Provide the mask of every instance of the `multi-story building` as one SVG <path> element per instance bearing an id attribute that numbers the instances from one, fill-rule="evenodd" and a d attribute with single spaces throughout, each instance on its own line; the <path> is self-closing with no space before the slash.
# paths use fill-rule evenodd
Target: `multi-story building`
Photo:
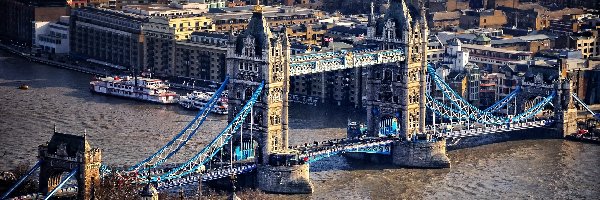
<path id="1" fill-rule="evenodd" d="M 40 51 L 45 53 L 54 54 L 66 54 L 70 53 L 69 38 L 69 16 L 62 16 L 58 22 L 46 22 L 36 33 L 35 41 L 34 46 L 39 47 Z"/>
<path id="2" fill-rule="evenodd" d="M 449 11 L 465 10 L 470 8 L 469 5 L 469 0 L 447 0 L 446 5 L 446 10 Z"/>
<path id="3" fill-rule="evenodd" d="M 469 62 L 473 63 L 479 66 L 483 70 L 490 72 L 497 72 L 500 67 L 505 66 L 515 66 L 519 61 L 528 60 L 532 58 L 532 53 L 527 51 L 517 51 L 491 47 L 484 45 L 463 44 L 462 48 L 469 51 Z"/>
<path id="4" fill-rule="evenodd" d="M 481 81 L 479 93 L 480 99 L 480 108 L 486 108 L 492 105 L 496 102 L 505 97 L 516 88 L 516 81 L 512 77 L 508 77 L 504 74 L 500 73 L 483 73 L 480 80 Z"/>
<path id="5" fill-rule="evenodd" d="M 298 25 L 273 27 L 272 31 L 280 32 L 284 27 L 287 33 L 290 40 L 291 41 L 299 42 L 304 44 L 313 45 L 321 45 L 323 41 L 323 38 L 328 29 L 326 25 L 312 24 L 302 24 Z"/>
<path id="6" fill-rule="evenodd" d="M 31 46 L 35 40 L 36 27 L 36 23 L 47 22 L 57 22 L 61 16 L 69 15 L 69 8 L 67 5 L 65 0 L 0 0 L 0 39 L 6 42 L 15 43 L 27 46 Z"/>
<path id="7" fill-rule="evenodd" d="M 206 4 L 208 8 L 220 8 L 227 7 L 227 0 L 169 0 L 171 3 L 184 4 L 196 3 L 201 4 Z"/>
<path id="8" fill-rule="evenodd" d="M 518 51 L 528 51 L 534 53 L 545 50 L 550 49 L 553 47 L 551 38 L 546 35 L 542 34 L 533 34 L 531 35 L 524 36 L 509 38 L 511 39 L 495 40 L 491 40 L 491 45 L 492 47 Z"/>
<path id="9" fill-rule="evenodd" d="M 174 73 L 172 76 L 203 80 L 207 80 L 215 82 L 220 82 L 224 80 L 226 73 L 226 64 L 227 44 L 231 36 L 220 33 L 198 32 L 193 32 L 189 40 L 176 41 Z"/>
<path id="10" fill-rule="evenodd" d="M 213 31 L 214 29 L 210 19 L 203 16 L 186 15 L 188 16 L 174 15 L 176 16 L 155 16 L 150 18 L 144 26 L 144 31 L 145 41 L 144 46 L 145 64 L 145 70 L 150 71 L 159 76 L 171 76 L 175 75 L 175 61 L 176 41 L 190 40 L 192 32 L 199 31 Z"/>
<path id="11" fill-rule="evenodd" d="M 118 68 L 125 68 L 138 70 L 144 68 L 144 35 L 142 31 L 142 26 L 148 22 L 148 17 L 112 10 L 101 8 L 87 7 L 73 10 L 70 22 L 70 43 L 72 55 L 77 58 L 112 66 Z"/>
<path id="12" fill-rule="evenodd" d="M 478 105 L 479 101 L 479 93 L 480 75 L 479 68 L 475 65 L 469 62 L 469 52 L 462 49 L 462 43 L 458 38 L 454 38 L 448 41 L 441 56 L 442 60 L 438 61 L 436 72 L 440 76 L 445 78 L 447 83 L 464 98 L 466 99 L 475 105 Z M 434 97 L 437 98 L 441 98 L 441 91 L 436 89 Z"/>
<path id="13" fill-rule="evenodd" d="M 264 16 L 269 24 L 270 27 L 274 27 L 282 25 L 291 26 L 291 25 L 308 24 L 313 24 L 317 22 L 319 18 L 323 15 L 322 11 L 296 7 L 279 7 L 265 6 L 263 9 Z M 232 30 L 237 32 L 246 29 L 249 20 L 252 14 L 251 10 L 253 6 L 245 6 L 241 7 L 223 8 L 210 10 L 212 11 L 206 15 L 211 18 L 212 18 L 215 25 L 216 30 L 220 32 L 226 32 Z"/>
<path id="14" fill-rule="evenodd" d="M 473 10 L 469 10 L 464 12 L 464 14 L 460 16 L 459 25 L 462 29 L 483 28 L 500 28 L 507 23 L 507 19 L 505 14 L 500 10 L 479 10 L 475 11 Z"/>
<path id="15" fill-rule="evenodd" d="M 598 29 L 584 32 L 575 33 L 568 38 L 568 47 L 570 48 L 579 50 L 583 54 L 583 58 L 588 58 L 594 56 L 600 56 L 600 38 L 598 34 Z"/>
<path id="16" fill-rule="evenodd" d="M 209 4 L 192 3 L 186 4 L 181 4 L 173 3 L 168 5 L 160 4 L 151 4 L 131 5 L 127 5 L 123 6 L 121 10 L 125 12 L 141 15 L 150 16 L 160 16 L 165 17 L 197 15 L 200 15 L 204 13 L 207 13 L 209 8 Z"/>
<path id="17" fill-rule="evenodd" d="M 447 30 L 455 28 L 459 26 L 459 21 L 462 14 L 460 11 L 452 11 L 448 12 L 447 11 L 443 12 L 436 12 L 432 14 L 431 20 L 433 20 L 428 24 L 431 24 L 430 28 L 434 31 L 440 31 Z"/>

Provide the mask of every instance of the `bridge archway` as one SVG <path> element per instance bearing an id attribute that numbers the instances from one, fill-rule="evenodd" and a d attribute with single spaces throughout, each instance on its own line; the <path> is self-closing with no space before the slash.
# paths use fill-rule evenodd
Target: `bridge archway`
<path id="1" fill-rule="evenodd" d="M 100 181 L 101 150 L 97 148 L 91 148 L 85 136 L 81 136 L 59 133 L 55 131 L 50 141 L 46 144 L 39 146 L 38 156 L 41 162 L 39 181 L 39 192 L 45 194 L 51 191 L 58 186 L 64 173 L 68 173 L 77 168 L 76 182 L 77 180 L 78 192 L 77 199 L 89 199 L 94 195 L 92 187 L 95 185 L 99 185 Z"/>
<path id="2" fill-rule="evenodd" d="M 548 85 L 528 83 L 526 83 L 521 87 L 523 91 L 519 93 L 516 98 L 517 109 L 518 113 L 522 112 L 530 108 L 537 103 L 538 103 L 550 94 L 554 89 L 552 86 Z M 509 102 L 510 107 L 514 109 L 513 104 L 511 106 Z"/>
<path id="3" fill-rule="evenodd" d="M 381 117 L 379 124 L 379 130 L 378 132 L 379 136 L 395 136 L 398 134 L 399 130 L 399 125 L 398 120 L 399 119 L 394 116 L 390 115 L 385 115 Z"/>

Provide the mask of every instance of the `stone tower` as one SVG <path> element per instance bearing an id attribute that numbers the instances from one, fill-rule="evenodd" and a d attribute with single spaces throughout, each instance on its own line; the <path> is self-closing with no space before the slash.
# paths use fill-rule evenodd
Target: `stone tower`
<path id="1" fill-rule="evenodd" d="M 391 49 L 402 49 L 406 57 L 404 62 L 399 62 L 395 65 L 373 66 L 369 68 L 367 87 L 367 121 L 370 136 L 377 135 L 381 127 L 380 122 L 387 118 L 397 118 L 400 136 L 406 139 L 412 138 L 415 134 L 424 132 L 425 122 L 425 104 L 428 30 L 423 6 L 419 11 L 413 7 L 409 8 L 404 0 L 393 0 L 385 17 L 381 17 L 370 23 L 366 39 L 370 42 L 379 44 L 379 48 L 384 50 Z"/>
<path id="2" fill-rule="evenodd" d="M 100 182 L 101 150 L 97 148 L 91 148 L 87 140 L 86 135 L 82 136 L 73 135 L 61 133 L 55 131 L 50 141 L 46 144 L 38 146 L 38 159 L 42 161 L 39 179 L 39 192 L 46 194 L 58 186 L 61 180 L 62 175 L 71 171 L 77 167 L 79 172 L 75 175 L 78 185 L 78 192 L 77 199 L 81 199 L 85 200 L 92 199 L 94 190 L 93 187 L 99 186 Z"/>
<path id="3" fill-rule="evenodd" d="M 228 73 L 230 77 L 229 90 L 229 121 L 233 119 L 263 80 L 265 84 L 263 93 L 253 108 L 253 134 L 258 135 L 259 152 L 258 157 L 261 164 L 268 163 L 269 155 L 276 153 L 282 153 L 287 151 L 288 141 L 288 98 L 290 45 L 285 31 L 281 33 L 272 33 L 263 15 L 261 5 L 256 5 L 246 30 L 231 41 L 228 49 L 227 58 Z M 250 122 L 248 118 L 246 127 Z"/>
<path id="4" fill-rule="evenodd" d="M 557 136 L 561 138 L 574 133 L 577 132 L 577 111 L 574 105 L 572 94 L 573 85 L 567 71 L 567 66 L 565 62 L 565 58 L 560 57 L 558 61 L 559 69 L 559 79 L 555 82 L 554 86 L 557 93 L 556 97 L 553 99 L 554 111 L 557 128 Z"/>
<path id="5" fill-rule="evenodd" d="M 263 92 L 253 108 L 252 116 L 253 120 L 247 119 L 244 130 L 248 130 L 250 121 L 253 122 L 253 133 L 258 140 L 258 167 L 257 180 L 258 188 L 266 192 L 283 193 L 312 193 L 312 185 L 309 178 L 309 165 L 297 160 L 297 153 L 288 151 L 288 102 L 290 46 L 285 29 L 280 33 L 272 33 L 263 15 L 261 5 L 254 6 L 253 14 L 247 27 L 243 32 L 229 43 L 227 58 L 228 73 L 230 77 L 229 90 L 229 120 L 231 121 L 258 87 L 263 80 L 265 84 Z"/>

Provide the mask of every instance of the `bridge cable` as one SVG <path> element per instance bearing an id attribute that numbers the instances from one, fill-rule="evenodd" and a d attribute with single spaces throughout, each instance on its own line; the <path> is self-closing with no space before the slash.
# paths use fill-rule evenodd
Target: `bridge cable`
<path id="1" fill-rule="evenodd" d="M 73 169 L 64 180 L 63 180 L 43 199 L 46 200 L 47 200 L 51 198 L 56 192 L 66 184 L 66 182 L 70 179 L 78 172 L 79 168 L 80 167 L 77 167 Z"/>
<path id="2" fill-rule="evenodd" d="M 222 152 L 221 150 L 226 143 L 229 142 L 232 136 L 243 123 L 243 121 L 248 114 L 251 108 L 256 102 L 261 93 L 264 86 L 264 81 L 262 81 L 260 85 L 259 85 L 249 101 L 246 103 L 242 109 L 230 123 L 221 132 L 216 138 L 193 157 L 178 167 L 162 175 L 157 177 L 153 177 L 152 181 L 157 182 L 165 180 L 169 180 L 179 178 L 195 172 L 213 157 L 215 156 L 217 152 Z M 184 168 L 191 168 L 184 171 L 183 172 Z"/>
<path id="3" fill-rule="evenodd" d="M 0 197 L 0 199 L 4 200 L 5 199 L 19 186 L 36 170 L 40 167 L 43 161 L 42 160 L 38 160 L 34 166 L 22 177 L 7 191 Z"/>
<path id="4" fill-rule="evenodd" d="M 200 127 L 206 119 L 221 95 L 225 89 L 228 83 L 229 77 L 227 76 L 219 88 L 210 99 L 198 113 L 194 119 L 178 134 L 170 141 L 164 146 L 151 156 L 128 169 L 129 172 L 139 170 L 143 171 L 155 168 L 159 166 L 164 162 L 177 153 L 197 132 Z M 175 149 L 169 152 L 166 157 L 160 158 L 164 152 L 178 141 L 180 142 Z M 140 169 L 143 166 L 152 161 L 157 161 L 149 167 Z M 183 140 L 179 140 L 185 133 L 188 133 L 187 137 Z M 159 157 L 158 161 L 154 160 Z"/>

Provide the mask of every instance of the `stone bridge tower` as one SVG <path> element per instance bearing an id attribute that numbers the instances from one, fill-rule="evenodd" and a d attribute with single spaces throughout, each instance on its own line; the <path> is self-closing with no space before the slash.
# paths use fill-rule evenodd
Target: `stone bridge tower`
<path id="1" fill-rule="evenodd" d="M 280 33 L 272 33 L 260 5 L 256 5 L 246 30 L 239 34 L 236 38 L 232 38 L 228 47 L 227 58 L 228 74 L 231 80 L 228 86 L 229 94 L 229 122 L 233 119 L 252 95 L 263 80 L 265 84 L 259 99 L 253 108 L 253 133 L 258 141 L 258 187 L 264 191 L 280 193 L 302 193 L 313 192 L 308 176 L 308 165 L 288 162 L 296 155 L 288 151 L 288 101 L 290 54 L 290 44 L 285 30 Z M 244 131 L 249 129 L 250 117 L 246 120 Z"/>
<path id="2" fill-rule="evenodd" d="M 82 136 L 72 135 L 61 133 L 55 131 L 52 137 L 48 144 L 40 145 L 38 149 L 38 159 L 42 162 L 40 170 L 39 183 L 39 192 L 46 194 L 58 186 L 61 180 L 61 176 L 77 168 L 78 170 L 75 176 L 78 186 L 78 190 L 77 199 L 82 199 L 84 200 L 93 199 L 94 195 L 94 187 L 99 186 L 100 180 L 101 150 L 97 148 L 91 148 L 87 140 L 86 135 Z"/>
<path id="3" fill-rule="evenodd" d="M 577 111 L 574 105 L 572 96 L 573 85 L 567 71 L 567 67 L 564 58 L 559 58 L 559 79 L 555 83 L 555 89 L 557 93 L 556 97 L 553 99 L 554 111 L 554 117 L 556 121 L 557 136 L 561 138 L 574 133 L 577 132 Z"/>
<path id="4" fill-rule="evenodd" d="M 424 7 L 419 11 L 413 7 L 409 8 L 404 0 L 392 0 L 388 13 L 384 16 L 370 22 L 366 39 L 370 42 L 379 44 L 379 49 L 403 49 L 406 58 L 404 62 L 399 62 L 395 65 L 373 66 L 368 68 L 367 93 L 367 119 L 369 135 L 376 137 L 381 127 L 380 123 L 382 119 L 393 117 L 397 119 L 400 136 L 406 139 L 412 138 L 415 134 L 424 132 L 426 111 L 425 102 L 426 82 L 428 29 L 425 17 Z M 411 13 L 421 13 L 413 17 Z"/>

